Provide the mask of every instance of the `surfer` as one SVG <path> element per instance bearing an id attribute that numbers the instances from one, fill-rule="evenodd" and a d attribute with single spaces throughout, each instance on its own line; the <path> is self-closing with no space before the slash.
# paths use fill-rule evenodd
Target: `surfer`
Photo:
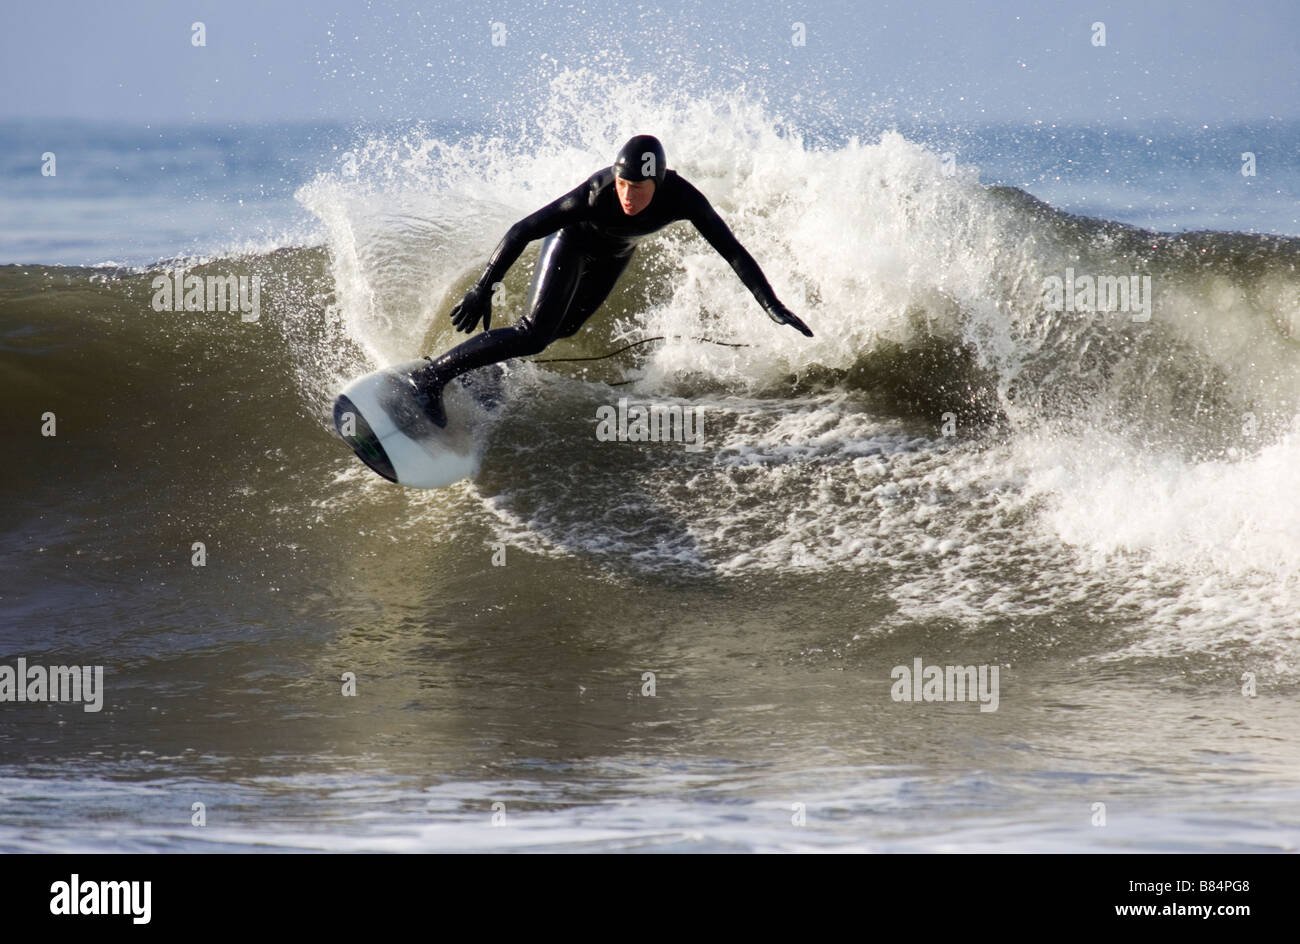
<path id="1" fill-rule="evenodd" d="M 472 332 L 481 321 L 485 331 L 434 359 L 413 378 L 429 417 L 440 426 L 447 424 L 441 394 L 444 384 L 463 373 L 508 359 L 540 353 L 554 340 L 572 336 L 603 303 L 627 265 L 639 240 L 674 221 L 689 220 L 729 264 L 775 323 L 788 324 L 810 338 L 813 332 L 776 297 L 760 268 L 699 190 L 667 167 L 663 147 L 654 135 L 636 135 L 626 142 L 613 165 L 596 172 L 575 189 L 511 226 L 493 253 L 482 276 L 449 314 L 456 331 Z M 548 236 L 542 250 L 528 310 L 514 326 L 490 329 L 492 287 L 500 282 L 529 241 Z"/>

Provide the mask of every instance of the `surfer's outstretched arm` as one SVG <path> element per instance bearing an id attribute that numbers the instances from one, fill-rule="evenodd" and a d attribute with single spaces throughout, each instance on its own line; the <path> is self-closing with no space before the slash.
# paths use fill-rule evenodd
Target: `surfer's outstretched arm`
<path id="1" fill-rule="evenodd" d="M 695 188 L 683 180 L 693 203 L 689 219 L 715 250 L 726 260 L 772 320 L 780 324 L 789 324 L 809 338 L 814 333 L 778 299 L 760 268 L 749 252 L 740 243 L 706 198 Z"/>
<path id="2" fill-rule="evenodd" d="M 511 226 L 494 251 L 483 274 L 450 315 L 454 327 L 459 331 L 472 332 L 481 319 L 485 330 L 490 327 L 491 286 L 501 281 L 529 242 L 543 237 L 581 219 L 587 206 L 588 182 L 584 183 Z"/>

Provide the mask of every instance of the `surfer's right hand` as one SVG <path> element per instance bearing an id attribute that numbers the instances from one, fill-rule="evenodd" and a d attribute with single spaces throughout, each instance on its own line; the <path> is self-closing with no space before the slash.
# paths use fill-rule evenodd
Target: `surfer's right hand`
<path id="1" fill-rule="evenodd" d="M 490 326 L 491 306 L 492 297 L 490 293 L 481 289 L 476 285 L 467 292 L 463 300 L 451 310 L 450 317 L 456 331 L 472 332 L 481 320 L 486 331 Z"/>

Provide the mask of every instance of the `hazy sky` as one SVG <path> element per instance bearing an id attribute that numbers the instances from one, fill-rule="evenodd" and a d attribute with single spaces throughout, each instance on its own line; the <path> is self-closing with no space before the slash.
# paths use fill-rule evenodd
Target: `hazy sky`
<path id="1" fill-rule="evenodd" d="M 190 3 L 158 0 L 10 3 L 0 37 L 1 117 L 78 117 L 136 121 L 392 120 L 480 117 L 496 103 L 508 109 L 524 103 L 556 69 L 583 65 L 669 75 L 703 87 L 743 83 L 781 102 L 798 95 L 832 101 L 849 118 L 880 102 L 897 114 L 960 123 L 988 120 L 1147 120 L 1163 118 L 1212 122 L 1300 117 L 1300 0 L 1012 0 L 749 2 L 468 2 L 209 0 Z M 207 46 L 192 45 L 191 23 L 204 22 Z M 1106 46 L 1094 46 L 1092 23 L 1104 22 Z M 804 23 L 806 45 L 794 45 L 795 23 Z"/>

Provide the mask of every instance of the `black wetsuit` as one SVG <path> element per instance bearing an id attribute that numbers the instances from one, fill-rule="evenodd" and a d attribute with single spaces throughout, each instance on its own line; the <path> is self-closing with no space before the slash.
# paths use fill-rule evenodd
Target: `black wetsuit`
<path id="1" fill-rule="evenodd" d="M 490 293 L 530 241 L 553 234 L 543 247 L 526 314 L 514 325 L 483 332 L 433 360 L 422 381 L 435 391 L 458 374 L 507 359 L 539 353 L 554 340 L 573 335 L 607 298 L 641 239 L 675 221 L 689 220 L 731 266 L 768 314 L 783 308 L 760 269 L 701 192 L 671 169 L 667 170 L 646 208 L 634 215 L 625 214 L 617 197 L 613 167 L 607 167 L 588 178 L 583 184 L 510 227 L 473 291 Z"/>

